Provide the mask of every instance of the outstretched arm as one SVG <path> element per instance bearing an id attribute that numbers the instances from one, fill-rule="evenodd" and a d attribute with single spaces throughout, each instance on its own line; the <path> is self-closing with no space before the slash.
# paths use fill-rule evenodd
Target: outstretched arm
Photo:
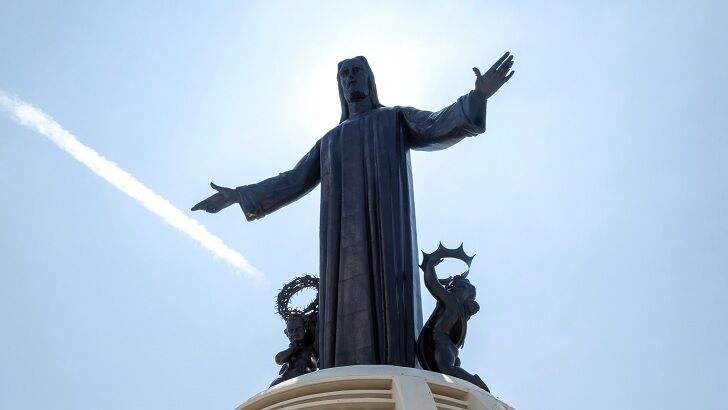
<path id="1" fill-rule="evenodd" d="M 215 194 L 200 202 L 190 209 L 193 211 L 200 210 L 204 210 L 209 213 L 216 213 L 239 201 L 239 197 L 234 189 L 218 186 L 211 182 L 211 187 L 217 191 Z"/>
<path id="2" fill-rule="evenodd" d="M 262 217 L 296 200 L 312 190 L 320 182 L 320 140 L 292 169 L 258 183 L 239 187 L 234 189 L 211 185 L 218 192 L 194 206 L 192 210 L 204 210 L 210 213 L 215 213 L 235 203 L 239 203 L 248 221 Z"/>
<path id="3" fill-rule="evenodd" d="M 235 188 L 240 198 L 240 204 L 247 220 L 250 221 L 261 218 L 288 204 L 295 201 L 309 192 L 320 182 L 320 139 L 309 152 L 290 170 L 255 184 L 247 185 Z"/>
<path id="4" fill-rule="evenodd" d="M 401 110 L 404 121 L 408 146 L 413 149 L 429 151 L 443 149 L 453 145 L 466 137 L 477 135 L 485 131 L 487 99 L 491 97 L 514 73 L 507 74 L 513 64 L 513 56 L 506 52 L 484 75 L 476 68 L 472 68 L 476 75 L 476 80 L 474 90 L 458 99 L 455 103 L 437 112 L 424 111 L 402 106 Z"/>

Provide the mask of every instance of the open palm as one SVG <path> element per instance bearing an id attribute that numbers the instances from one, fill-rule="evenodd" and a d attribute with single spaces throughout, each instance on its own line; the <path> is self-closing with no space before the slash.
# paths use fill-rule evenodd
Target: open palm
<path id="1" fill-rule="evenodd" d="M 216 213 L 225 208 L 233 204 L 238 202 L 238 197 L 237 193 L 234 189 L 218 186 L 211 182 L 210 186 L 218 192 L 216 193 L 192 207 L 191 211 L 204 210 L 209 213 Z"/>
<path id="2" fill-rule="evenodd" d="M 509 71 L 513 65 L 513 56 L 510 52 L 506 52 L 489 70 L 482 74 L 477 67 L 472 67 L 476 75 L 475 90 L 481 93 L 486 99 L 491 97 L 495 92 L 513 76 L 514 71 Z"/>

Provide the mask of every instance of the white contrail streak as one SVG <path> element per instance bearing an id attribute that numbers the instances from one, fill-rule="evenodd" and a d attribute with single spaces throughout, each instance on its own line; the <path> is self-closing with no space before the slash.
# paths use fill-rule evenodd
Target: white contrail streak
<path id="1" fill-rule="evenodd" d="M 241 254 L 230 248 L 218 237 L 209 232 L 203 225 L 186 215 L 167 200 L 154 192 L 130 174 L 92 149 L 82 143 L 73 135 L 41 110 L 17 98 L 12 97 L 0 90 L 0 110 L 5 111 L 17 122 L 45 136 L 63 150 L 121 191 L 135 199 L 148 210 L 164 219 L 167 223 L 185 233 L 198 242 L 217 257 L 221 258 L 250 277 L 262 278 L 262 273 L 249 263 Z"/>

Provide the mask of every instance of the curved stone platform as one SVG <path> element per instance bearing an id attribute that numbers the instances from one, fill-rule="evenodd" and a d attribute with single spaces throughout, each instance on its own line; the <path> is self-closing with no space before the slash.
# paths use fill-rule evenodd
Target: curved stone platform
<path id="1" fill-rule="evenodd" d="M 438 373 L 417 369 L 392 366 L 345 366 L 317 371 L 279 384 L 256 395 L 240 406 L 236 410 L 430 410 L 514 410 L 513 408 L 471 383 Z"/>

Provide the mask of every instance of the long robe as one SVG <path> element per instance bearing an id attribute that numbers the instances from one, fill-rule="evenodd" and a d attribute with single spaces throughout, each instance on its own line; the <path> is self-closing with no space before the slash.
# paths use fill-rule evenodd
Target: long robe
<path id="1" fill-rule="evenodd" d="M 347 119 L 324 135 L 293 169 L 258 183 L 237 188 L 242 209 L 248 220 L 260 218 L 300 198 L 321 183 L 320 221 L 320 261 L 319 318 L 317 332 L 321 368 L 361 364 L 381 364 L 414 367 L 416 337 L 422 327 L 415 218 L 409 149 L 436 150 L 448 147 L 467 137 L 485 132 L 486 101 L 481 94 L 471 91 L 453 104 L 435 113 L 407 107 L 382 107 Z"/>

